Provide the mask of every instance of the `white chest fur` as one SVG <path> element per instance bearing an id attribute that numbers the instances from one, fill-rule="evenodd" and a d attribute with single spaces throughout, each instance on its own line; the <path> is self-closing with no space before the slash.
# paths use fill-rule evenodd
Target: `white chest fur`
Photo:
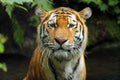
<path id="1" fill-rule="evenodd" d="M 57 60 L 57 59 L 53 57 L 50 59 L 46 61 L 44 68 L 45 72 L 47 76 L 47 79 L 50 80 L 80 80 L 80 75 L 84 67 L 84 60 L 83 56 L 79 56 L 81 57 L 73 58 L 72 60 L 68 61 L 61 61 L 61 62 Z"/>

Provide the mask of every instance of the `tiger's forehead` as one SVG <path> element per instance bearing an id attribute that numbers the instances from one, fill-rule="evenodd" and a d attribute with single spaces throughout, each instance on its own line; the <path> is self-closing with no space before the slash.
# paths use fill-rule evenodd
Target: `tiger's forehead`
<path id="1" fill-rule="evenodd" d="M 74 11 L 74 10 L 67 8 L 61 7 L 63 8 L 59 8 L 55 10 L 54 9 L 54 13 L 59 14 L 57 15 L 62 14 L 68 14 L 68 15 L 73 13 Z"/>
<path id="2" fill-rule="evenodd" d="M 59 24 L 59 21 L 63 23 L 68 22 L 65 24 L 71 24 L 69 23 L 76 24 L 77 24 L 77 19 L 75 15 L 73 14 L 64 13 L 64 11 L 62 12 L 61 10 L 60 13 L 52 13 L 49 17 L 48 22 L 49 24 L 56 23 L 58 22 Z"/>
<path id="3" fill-rule="evenodd" d="M 51 14 L 48 19 L 48 24 L 53 24 L 53 23 L 57 24 L 55 23 L 59 24 L 59 22 L 62 26 L 64 24 L 68 25 L 66 24 L 77 24 L 77 19 L 75 13 L 74 15 L 74 10 L 69 9 L 71 10 L 67 9 L 69 8 L 60 8 L 58 9 L 57 9 L 51 12 Z M 61 23 L 62 23 L 63 24 L 61 24 Z"/>
<path id="4" fill-rule="evenodd" d="M 49 16 L 49 20 L 55 20 L 61 18 L 65 19 L 66 18 L 71 19 L 76 21 L 77 19 L 76 20 L 76 15 L 72 13 L 74 12 L 70 12 L 72 11 L 61 9 L 63 10 L 56 10 L 50 14 L 52 15 Z"/>

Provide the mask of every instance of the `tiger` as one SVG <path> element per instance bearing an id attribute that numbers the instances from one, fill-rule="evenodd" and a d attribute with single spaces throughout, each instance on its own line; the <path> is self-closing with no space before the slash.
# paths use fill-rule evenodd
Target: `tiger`
<path id="1" fill-rule="evenodd" d="M 85 49 L 87 45 L 88 37 L 88 30 L 86 24 L 85 24 L 87 19 L 91 17 L 92 13 L 92 11 L 90 7 L 87 7 L 79 11 L 66 7 L 61 7 L 53 9 L 54 10 L 47 11 L 40 7 L 37 7 L 35 13 L 40 19 L 40 23 L 37 28 L 37 45 L 34 51 L 34 53 L 31 59 L 27 73 L 23 80 L 86 80 L 86 71 L 85 56 L 84 58 L 85 53 Z"/>

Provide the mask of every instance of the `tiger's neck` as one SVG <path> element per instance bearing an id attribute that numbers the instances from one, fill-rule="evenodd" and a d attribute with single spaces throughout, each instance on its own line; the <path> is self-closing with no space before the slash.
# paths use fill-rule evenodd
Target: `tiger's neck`
<path id="1" fill-rule="evenodd" d="M 46 79 L 50 80 L 48 79 L 55 80 L 83 80 L 81 76 L 83 76 L 81 74 L 83 70 L 84 66 L 85 68 L 84 61 L 84 57 L 82 53 L 81 56 L 68 61 L 61 60 L 63 61 L 57 60 L 57 59 L 53 57 L 48 59 L 49 60 L 45 60 L 47 61 L 44 69 L 46 70 L 43 72 L 47 72 L 44 74 L 48 76 L 47 77 Z"/>

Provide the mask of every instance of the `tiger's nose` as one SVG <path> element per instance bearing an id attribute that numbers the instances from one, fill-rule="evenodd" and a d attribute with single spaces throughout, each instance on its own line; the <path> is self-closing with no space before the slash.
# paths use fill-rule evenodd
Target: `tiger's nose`
<path id="1" fill-rule="evenodd" d="M 69 39 L 61 37 L 56 37 L 55 40 L 57 43 L 62 44 L 64 43 Z"/>

